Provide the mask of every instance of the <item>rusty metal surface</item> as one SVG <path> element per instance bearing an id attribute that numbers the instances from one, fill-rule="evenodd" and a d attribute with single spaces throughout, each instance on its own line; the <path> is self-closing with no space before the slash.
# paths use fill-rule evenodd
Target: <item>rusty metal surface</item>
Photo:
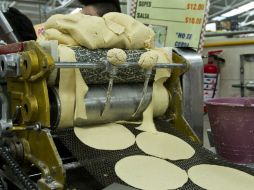
<path id="1" fill-rule="evenodd" d="M 13 43 L 15 44 L 4 45 L 0 46 L 0 55 L 14 53 L 22 52 L 24 49 L 24 44 L 22 43 Z"/>

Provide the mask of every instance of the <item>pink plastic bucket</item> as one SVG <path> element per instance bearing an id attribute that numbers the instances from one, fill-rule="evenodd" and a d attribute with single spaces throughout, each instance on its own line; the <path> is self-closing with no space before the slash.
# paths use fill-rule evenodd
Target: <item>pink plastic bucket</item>
<path id="1" fill-rule="evenodd" d="M 235 163 L 248 164 L 254 164 L 254 98 L 220 98 L 218 99 L 213 99 L 206 102 L 208 111 L 208 114 L 211 126 L 211 129 L 214 137 L 215 147 L 218 154 L 228 160 Z"/>

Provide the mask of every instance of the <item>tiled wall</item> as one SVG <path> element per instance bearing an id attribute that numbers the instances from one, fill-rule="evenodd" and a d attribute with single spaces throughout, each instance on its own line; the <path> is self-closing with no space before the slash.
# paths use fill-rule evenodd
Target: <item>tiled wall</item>
<path id="1" fill-rule="evenodd" d="M 222 57 L 226 60 L 225 64 L 221 66 L 221 76 L 219 90 L 219 94 L 218 92 L 219 97 L 240 97 L 241 93 L 240 92 L 240 88 L 233 88 L 232 85 L 235 84 L 240 84 L 240 55 L 243 54 L 254 54 L 254 44 L 252 45 L 243 45 L 231 46 L 217 47 L 213 47 L 205 48 L 203 55 L 207 55 L 207 52 L 213 50 L 224 50 L 223 56 Z M 245 62 L 244 67 L 245 65 L 245 81 L 250 81 L 250 80 L 254 81 L 254 62 Z M 254 98 L 254 91 L 245 90 L 245 96 L 253 96 Z M 207 63 L 207 59 L 204 59 L 204 63 Z"/>

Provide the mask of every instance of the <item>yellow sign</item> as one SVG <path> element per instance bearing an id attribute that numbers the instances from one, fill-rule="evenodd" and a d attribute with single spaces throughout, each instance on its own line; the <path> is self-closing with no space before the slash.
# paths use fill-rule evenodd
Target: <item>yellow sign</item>
<path id="1" fill-rule="evenodd" d="M 157 47 L 169 46 L 174 47 L 189 47 L 198 48 L 206 9 L 207 0 L 137 0 L 137 7 L 135 17 L 138 20 L 148 25 L 152 25 L 153 28 L 156 34 L 156 41 L 155 43 Z"/>

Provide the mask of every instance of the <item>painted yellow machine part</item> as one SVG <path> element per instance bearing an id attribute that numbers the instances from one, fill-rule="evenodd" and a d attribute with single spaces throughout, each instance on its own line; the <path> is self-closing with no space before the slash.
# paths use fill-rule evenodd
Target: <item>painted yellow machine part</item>
<path id="1" fill-rule="evenodd" d="M 50 190 L 52 189 L 57 190 L 61 190 L 64 188 L 65 180 L 65 172 L 62 161 L 55 146 L 53 139 L 48 129 L 44 129 L 39 131 L 31 130 L 15 131 L 16 136 L 20 139 L 23 145 L 24 149 L 24 159 L 34 164 L 42 173 L 41 179 L 37 182 L 39 189 L 46 190 Z"/>
<path id="2" fill-rule="evenodd" d="M 21 72 L 22 76 L 18 78 L 7 78 L 7 83 L 8 89 L 7 89 L 10 94 L 11 100 L 11 107 L 12 115 L 14 115 L 16 110 L 16 106 L 20 106 L 22 115 L 19 125 L 29 125 L 35 122 L 40 122 L 43 127 L 50 127 L 50 107 L 48 94 L 47 83 L 46 79 L 49 74 L 54 68 L 54 63 L 53 58 L 49 55 L 34 41 L 30 41 L 25 43 L 25 50 L 21 54 L 21 58 L 20 62 L 21 68 Z"/>
<path id="3" fill-rule="evenodd" d="M 50 126 L 50 107 L 47 84 L 47 77 L 54 68 L 54 62 L 52 57 L 48 54 L 34 41 L 24 43 L 25 50 L 21 54 L 20 64 L 21 70 L 21 77 L 17 78 L 7 78 L 7 89 L 11 99 L 11 107 L 12 115 L 14 115 L 17 107 L 21 107 L 21 116 L 18 125 L 14 126 L 12 129 L 13 134 L 17 136 L 21 141 L 24 148 L 24 155 L 25 161 L 28 161 L 36 166 L 41 171 L 42 175 L 41 179 L 37 183 L 40 189 L 45 190 L 49 190 L 53 189 L 60 190 L 64 188 L 65 180 L 65 171 L 60 157 L 53 141 L 53 139 L 48 129 Z M 27 130 L 26 127 L 36 123 L 40 123 L 44 129 L 36 131 L 34 130 Z"/>
<path id="4" fill-rule="evenodd" d="M 54 62 L 51 56 L 45 52 L 36 42 L 25 42 L 25 51 L 21 53 L 21 61 L 20 59 L 22 77 L 16 78 L 8 78 L 7 81 L 8 91 L 11 96 L 11 104 L 12 114 L 14 114 L 17 106 L 21 106 L 21 118 L 18 126 L 14 126 L 13 133 L 21 140 L 24 147 L 24 151 L 25 159 L 36 165 L 42 171 L 42 178 L 37 182 L 41 190 L 55 189 L 59 190 L 64 188 L 65 180 L 65 173 L 62 162 L 54 143 L 51 135 L 48 129 L 50 126 L 50 108 L 46 78 L 54 68 Z M 171 101 L 167 114 L 171 118 L 171 125 L 176 128 L 194 141 L 199 142 L 198 138 L 183 117 L 182 102 L 182 94 L 180 82 L 180 76 L 187 70 L 179 69 L 174 69 L 171 77 L 165 84 L 169 92 Z M 33 124 L 39 122 L 45 129 L 37 131 L 31 130 L 25 130 L 26 126 Z M 173 61 L 176 63 L 185 63 L 188 65 L 185 60 L 176 54 L 173 54 Z"/>
<path id="5" fill-rule="evenodd" d="M 200 140 L 183 116 L 183 108 L 182 101 L 183 103 L 182 96 L 182 91 L 180 79 L 181 75 L 187 71 L 188 67 L 184 69 L 174 69 L 172 73 L 170 78 L 166 81 L 165 86 L 168 90 L 169 94 L 171 95 L 171 99 L 169 107 L 166 114 L 171 118 L 170 123 L 170 124 L 188 137 L 193 141 L 198 143 L 202 142 Z M 188 64 L 184 58 L 175 53 L 173 53 L 173 62 L 176 63 L 185 63 L 187 66 Z"/>

